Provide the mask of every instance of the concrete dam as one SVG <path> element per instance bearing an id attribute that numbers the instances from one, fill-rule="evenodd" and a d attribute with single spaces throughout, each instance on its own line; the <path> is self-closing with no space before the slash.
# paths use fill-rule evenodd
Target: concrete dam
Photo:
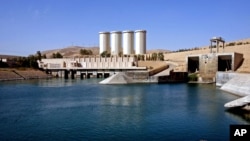
<path id="1" fill-rule="evenodd" d="M 152 70 L 145 66 L 138 65 L 138 61 L 136 57 L 110 57 L 106 58 L 98 57 L 90 57 L 86 58 L 73 58 L 51 59 L 43 59 L 40 61 L 38 61 L 40 68 L 53 75 L 59 77 L 63 77 L 68 80 L 69 76 L 73 79 L 80 76 L 81 79 L 93 77 L 102 78 L 109 78 L 100 84 L 119 84 L 124 83 L 122 84 L 135 83 L 157 83 L 180 82 L 186 82 L 187 74 L 186 72 L 173 72 L 173 70 L 176 66 L 170 62 L 165 62 L 163 61 L 160 63 L 165 65 L 158 66 L 158 68 Z"/>
<path id="2" fill-rule="evenodd" d="M 50 59 L 43 59 L 40 61 L 38 61 L 39 67 L 40 68 L 55 76 L 62 77 L 66 78 L 67 79 L 70 75 L 73 80 L 76 76 L 80 76 L 82 78 L 90 78 L 91 76 L 100 77 L 108 77 L 118 72 L 129 71 L 145 71 L 148 69 L 145 67 L 138 67 L 137 59 L 134 57 L 111 57 L 107 58 L 97 57 L 89 57 L 85 58 L 72 58 Z"/>

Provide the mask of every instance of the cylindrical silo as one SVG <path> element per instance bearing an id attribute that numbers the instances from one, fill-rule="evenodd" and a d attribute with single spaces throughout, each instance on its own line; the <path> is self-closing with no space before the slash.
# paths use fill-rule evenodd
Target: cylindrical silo
<path id="1" fill-rule="evenodd" d="M 127 30 L 129 31 L 123 31 L 123 53 L 124 55 L 128 55 L 133 54 L 134 46 L 134 31 Z"/>
<path id="2" fill-rule="evenodd" d="M 111 34 L 111 55 L 119 55 L 120 51 L 121 53 L 122 47 L 122 32 L 120 31 L 112 31 Z"/>
<path id="3" fill-rule="evenodd" d="M 146 52 L 146 30 L 136 30 L 135 33 L 135 54 L 145 54 Z"/>
<path id="4" fill-rule="evenodd" d="M 99 32 L 99 52 L 100 54 L 104 52 L 105 51 L 110 52 L 110 33 L 108 32 Z"/>

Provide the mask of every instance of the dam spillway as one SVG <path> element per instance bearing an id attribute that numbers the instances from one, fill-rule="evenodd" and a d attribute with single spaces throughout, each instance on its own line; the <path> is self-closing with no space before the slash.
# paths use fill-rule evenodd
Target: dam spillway
<path id="1" fill-rule="evenodd" d="M 134 57 L 111 57 L 107 58 L 97 57 L 88 57 L 84 58 L 72 58 L 50 59 L 43 59 L 40 61 L 38 61 L 39 67 L 40 68 L 59 77 L 63 77 L 67 79 L 69 74 L 73 80 L 77 76 L 75 75 L 81 76 L 81 78 L 85 77 L 89 78 L 92 74 L 93 75 L 97 77 L 102 76 L 107 77 L 117 72 L 128 71 L 135 71 L 144 70 L 144 71 L 148 68 L 144 67 L 138 67 L 137 62 L 139 61 Z"/>
<path id="2" fill-rule="evenodd" d="M 250 98 L 250 89 L 249 85 L 250 81 L 250 75 L 248 74 L 241 73 L 227 72 L 217 72 L 216 77 L 216 86 L 221 86 L 221 90 L 231 93 L 240 97 L 238 99 L 225 103 L 224 107 L 227 108 L 239 108 L 247 110 L 249 110 Z"/>

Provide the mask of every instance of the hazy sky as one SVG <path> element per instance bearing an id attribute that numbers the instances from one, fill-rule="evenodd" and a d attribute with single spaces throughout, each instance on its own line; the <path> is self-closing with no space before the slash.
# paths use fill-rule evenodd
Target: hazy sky
<path id="1" fill-rule="evenodd" d="M 41 51 L 50 49 L 61 48 L 73 45 L 86 46 L 99 46 L 99 36 L 98 32 L 102 31 L 125 30 L 132 30 L 143 29 L 147 30 L 147 49 L 161 49 L 176 50 L 182 48 L 189 48 L 203 46 L 209 44 L 209 38 L 216 36 L 221 36 L 227 41 L 242 39 L 250 37 L 250 0 L 0 0 L 0 54 L 28 55 L 34 53 L 39 50 Z"/>

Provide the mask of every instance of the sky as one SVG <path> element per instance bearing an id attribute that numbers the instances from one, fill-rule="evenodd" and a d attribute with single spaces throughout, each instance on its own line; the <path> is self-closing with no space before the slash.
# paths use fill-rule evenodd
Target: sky
<path id="1" fill-rule="evenodd" d="M 232 41 L 242 39 L 250 38 L 250 0 L 0 0 L 0 54 L 22 55 L 25 56 L 41 51 L 67 47 L 72 45 L 89 47 L 94 46 L 99 46 L 99 32 L 104 31 L 111 31 L 138 30 L 142 29 L 147 30 L 147 49 L 164 49 L 174 51 L 180 49 L 205 46 L 210 44 L 210 38 L 217 36 L 221 36 L 227 41 Z"/>

